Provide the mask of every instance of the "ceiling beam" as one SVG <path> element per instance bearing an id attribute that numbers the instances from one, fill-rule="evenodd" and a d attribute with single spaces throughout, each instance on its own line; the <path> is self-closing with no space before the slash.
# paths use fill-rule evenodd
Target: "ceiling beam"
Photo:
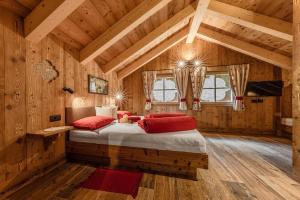
<path id="1" fill-rule="evenodd" d="M 141 3 L 135 8 L 120 20 L 111 27 L 105 32 L 99 36 L 93 41 L 80 51 L 80 63 L 85 64 L 92 60 L 110 47 L 130 32 L 155 13 L 168 4 L 172 0 L 146 0 Z"/>
<path id="2" fill-rule="evenodd" d="M 190 28 L 189 33 L 187 37 L 186 43 L 193 43 L 194 40 L 197 34 L 197 32 L 200 26 L 205 15 L 205 14 L 210 2 L 210 0 L 198 0 L 198 2 L 195 14 L 192 21 Z"/>
<path id="3" fill-rule="evenodd" d="M 269 34 L 288 41 L 293 41 L 292 30 L 292 23 L 288 22 L 275 18 L 264 15 L 251 11 L 237 7 L 224 3 L 218 1 L 212 0 L 207 9 L 206 14 L 209 16 L 217 17 L 234 23 L 239 25 L 259 31 L 264 33 Z"/>
<path id="4" fill-rule="evenodd" d="M 25 38 L 33 42 L 38 42 L 41 40 L 63 21 L 75 10 L 86 0 L 42 0 L 37 7 L 33 9 L 31 13 L 25 18 L 24 22 L 24 26 Z"/>
<path id="5" fill-rule="evenodd" d="M 0 7 L 6 8 L 7 9 L 13 12 L 18 15 L 23 16 L 21 17 L 25 17 L 30 13 L 30 9 L 27 8 L 18 2 L 14 0 L 0 0 Z"/>
<path id="6" fill-rule="evenodd" d="M 185 28 L 177 33 L 176 33 L 148 52 L 124 68 L 118 71 L 117 73 L 118 79 L 122 79 L 126 77 L 143 66 L 159 56 L 166 51 L 180 42 L 186 38 L 188 33 L 188 30 L 189 29 Z"/>
<path id="7" fill-rule="evenodd" d="M 239 52 L 253 57 L 269 63 L 280 67 L 284 69 L 291 70 L 292 63 L 292 59 L 291 58 L 274 52 L 260 47 L 243 41 L 237 39 L 209 29 L 208 28 L 200 27 L 197 36 L 198 37 L 207 41 L 215 43 L 228 48 Z"/>
<path id="8" fill-rule="evenodd" d="M 154 46 L 158 44 L 168 37 L 181 28 L 186 24 L 188 24 L 189 19 L 194 15 L 195 11 L 194 4 L 188 6 L 176 14 L 157 28 L 151 32 L 132 46 L 106 64 L 106 65 L 102 66 L 102 70 L 106 73 L 116 70 L 130 60 L 140 56 L 145 53 L 145 49 L 149 49 L 149 46 Z"/>

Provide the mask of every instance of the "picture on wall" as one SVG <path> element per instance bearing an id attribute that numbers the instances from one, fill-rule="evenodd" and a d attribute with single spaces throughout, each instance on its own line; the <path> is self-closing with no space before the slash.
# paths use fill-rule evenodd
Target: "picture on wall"
<path id="1" fill-rule="evenodd" d="M 91 75 L 89 75 L 88 78 L 88 87 L 89 93 L 93 93 L 98 94 L 108 95 L 108 81 Z"/>

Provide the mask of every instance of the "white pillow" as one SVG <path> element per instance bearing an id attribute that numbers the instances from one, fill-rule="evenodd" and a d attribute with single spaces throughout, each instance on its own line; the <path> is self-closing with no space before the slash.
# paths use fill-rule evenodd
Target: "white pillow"
<path id="1" fill-rule="evenodd" d="M 117 107 L 115 106 L 101 106 L 103 107 L 96 106 L 95 108 L 96 112 L 96 116 L 106 116 L 113 117 L 113 118 L 117 119 Z"/>
<path id="2" fill-rule="evenodd" d="M 117 119 L 117 113 L 118 107 L 116 106 L 110 106 L 112 110 L 112 117 L 116 119 Z"/>

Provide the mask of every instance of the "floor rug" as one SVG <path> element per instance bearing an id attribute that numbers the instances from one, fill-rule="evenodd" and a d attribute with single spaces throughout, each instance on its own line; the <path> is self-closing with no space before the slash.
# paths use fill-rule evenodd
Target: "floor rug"
<path id="1" fill-rule="evenodd" d="M 97 168 L 89 177 L 88 179 L 81 183 L 81 187 L 90 189 L 99 190 L 105 191 L 132 195 L 133 198 L 135 198 L 138 192 L 139 185 L 141 180 L 143 176 L 143 173 L 123 170 Z"/>

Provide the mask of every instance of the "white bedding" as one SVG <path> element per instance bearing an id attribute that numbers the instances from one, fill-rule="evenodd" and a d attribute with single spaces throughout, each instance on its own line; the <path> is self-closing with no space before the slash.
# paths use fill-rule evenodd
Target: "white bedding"
<path id="1" fill-rule="evenodd" d="M 109 125 L 100 129 L 94 131 L 82 130 L 74 130 L 70 131 L 70 141 L 90 143 L 132 147 L 145 148 L 186 152 L 202 153 L 206 152 L 206 142 L 204 138 L 196 129 L 194 130 L 165 133 L 157 134 L 147 134 L 143 129 L 139 127 L 137 123 L 131 124 L 113 123 Z"/>

